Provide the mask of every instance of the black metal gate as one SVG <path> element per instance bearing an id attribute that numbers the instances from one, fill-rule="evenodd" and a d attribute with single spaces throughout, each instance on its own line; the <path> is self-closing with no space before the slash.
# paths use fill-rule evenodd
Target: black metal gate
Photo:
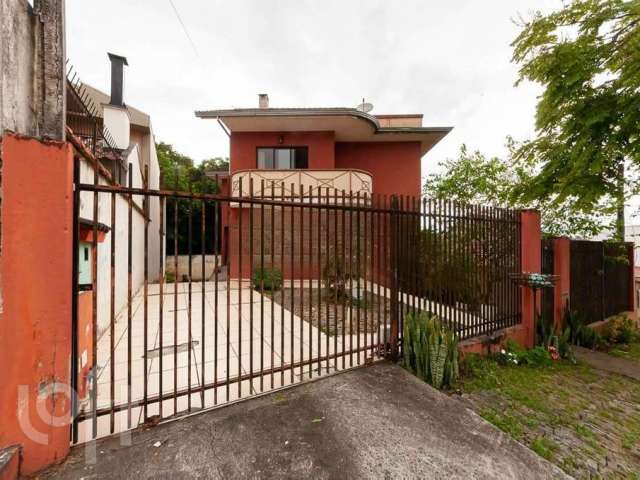
<path id="1" fill-rule="evenodd" d="M 439 316 L 462 339 L 489 333 L 521 322 L 519 288 L 509 280 L 509 275 L 520 271 L 520 212 L 427 199 L 376 195 L 262 182 L 258 198 L 251 183 L 248 196 L 232 197 L 126 187 L 99 180 L 96 166 L 92 183 L 82 182 L 76 171 L 74 287 L 74 344 L 72 377 L 78 397 L 74 405 L 73 442 L 78 442 L 198 410 L 202 410 L 401 353 L 403 318 L 423 310 Z M 187 255 L 179 256 L 178 235 L 187 235 Z M 224 262 L 217 245 L 223 245 L 228 261 Z M 171 203 L 172 221 L 165 217 Z M 165 255 L 171 243 L 173 256 Z"/>

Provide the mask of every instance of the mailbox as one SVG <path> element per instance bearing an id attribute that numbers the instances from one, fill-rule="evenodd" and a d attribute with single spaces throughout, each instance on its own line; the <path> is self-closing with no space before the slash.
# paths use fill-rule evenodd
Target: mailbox
<path id="1" fill-rule="evenodd" d="M 79 290 L 90 290 L 92 287 L 92 253 L 93 245 L 89 242 L 79 241 L 78 246 L 79 250 L 78 255 L 78 284 Z"/>

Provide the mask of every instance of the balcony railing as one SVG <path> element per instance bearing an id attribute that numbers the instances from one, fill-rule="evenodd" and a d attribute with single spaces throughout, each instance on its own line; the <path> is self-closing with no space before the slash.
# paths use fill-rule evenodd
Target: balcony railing
<path id="1" fill-rule="evenodd" d="M 243 170 L 232 174 L 231 187 L 231 195 L 235 197 L 282 198 L 290 199 L 294 197 L 306 202 L 341 203 L 343 190 L 348 198 L 351 194 L 354 199 L 360 197 L 362 203 L 372 194 L 372 176 L 365 171 L 349 169 L 345 170 L 314 170 L 299 169 L 295 170 Z"/>

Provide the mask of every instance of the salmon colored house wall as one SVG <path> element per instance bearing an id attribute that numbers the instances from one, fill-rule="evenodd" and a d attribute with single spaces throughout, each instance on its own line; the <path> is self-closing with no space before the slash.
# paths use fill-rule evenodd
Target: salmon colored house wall
<path id="1" fill-rule="evenodd" d="M 21 474 L 30 474 L 65 457 L 69 449 L 69 426 L 70 398 L 67 390 L 70 374 L 72 299 L 72 230 L 73 200 L 72 196 L 73 166 L 72 148 L 68 143 L 48 142 L 7 134 L 2 141 L 2 254 L 0 260 L 2 284 L 3 308 L 0 318 L 0 364 L 1 368 L 0 409 L 0 448 L 14 444 L 22 445 L 23 456 Z"/>
<path id="2" fill-rule="evenodd" d="M 335 169 L 359 169 L 371 173 L 373 177 L 373 192 L 379 194 L 421 196 L 421 157 L 420 144 L 416 142 L 404 142 L 394 143 L 386 142 L 364 143 L 340 143 L 336 143 L 335 164 Z"/>
<path id="3" fill-rule="evenodd" d="M 282 133 L 260 132 L 231 133 L 230 148 L 230 172 L 233 173 L 239 170 L 252 169 L 257 169 L 257 147 L 308 147 L 309 163 L 308 169 L 335 169 L 334 144 L 334 132 L 300 132 Z"/>

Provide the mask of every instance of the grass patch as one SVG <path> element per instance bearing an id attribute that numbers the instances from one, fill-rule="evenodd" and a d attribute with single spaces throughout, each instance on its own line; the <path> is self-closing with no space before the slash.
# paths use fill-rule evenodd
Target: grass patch
<path id="1" fill-rule="evenodd" d="M 548 460 L 551 460 L 555 451 L 557 451 L 559 447 L 555 442 L 544 437 L 538 437 L 531 442 L 530 447 L 535 452 L 542 457 Z"/>
<path id="2" fill-rule="evenodd" d="M 640 361 L 640 343 L 634 341 L 634 343 L 618 345 L 614 347 L 608 352 L 609 354 L 617 357 Z"/>
<path id="3" fill-rule="evenodd" d="M 548 366 L 541 366 L 500 364 L 491 358 L 468 355 L 461 363 L 461 379 L 458 386 L 473 409 L 486 420 L 577 478 L 589 478 L 595 468 L 603 478 L 634 478 L 630 472 L 640 472 L 640 383 L 628 378 L 595 370 L 585 364 L 557 361 Z"/>

